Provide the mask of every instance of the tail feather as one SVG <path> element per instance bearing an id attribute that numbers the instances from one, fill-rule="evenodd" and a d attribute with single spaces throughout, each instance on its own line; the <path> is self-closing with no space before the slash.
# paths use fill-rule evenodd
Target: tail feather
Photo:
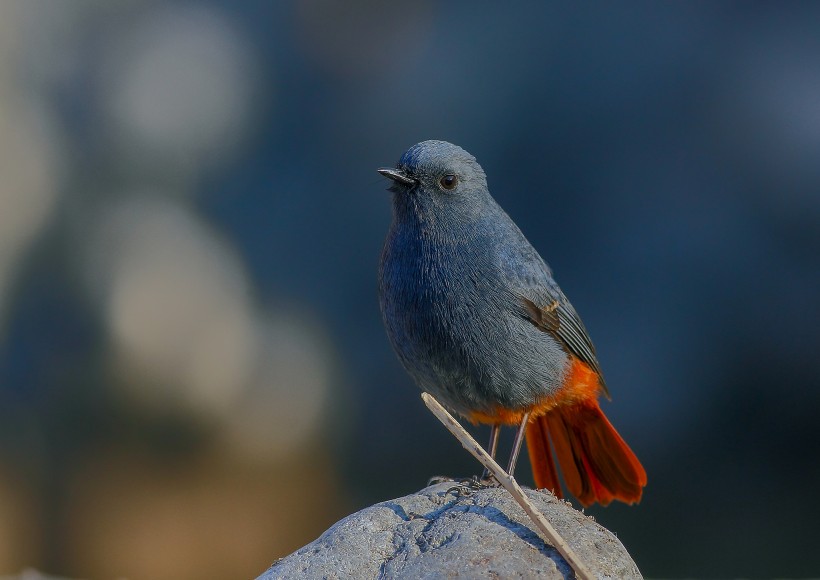
<path id="1" fill-rule="evenodd" d="M 557 474 L 550 450 L 550 441 L 562 471 L 567 488 L 585 507 L 597 502 L 605 506 L 615 499 L 631 504 L 640 501 L 647 479 L 645 471 L 637 458 L 605 416 L 594 398 L 568 405 L 559 405 L 531 422 L 527 429 L 527 444 L 536 484 L 540 488 L 558 489 Z"/>
<path id="2" fill-rule="evenodd" d="M 549 489 L 559 498 L 563 497 L 559 482 L 556 468 L 550 448 L 549 436 L 546 424 L 536 420 L 528 424 L 526 435 L 527 447 L 533 472 L 538 474 L 537 487 Z"/>

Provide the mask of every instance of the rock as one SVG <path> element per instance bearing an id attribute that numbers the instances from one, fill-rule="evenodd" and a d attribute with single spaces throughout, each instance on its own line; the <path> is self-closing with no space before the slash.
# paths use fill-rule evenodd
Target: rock
<path id="1" fill-rule="evenodd" d="M 444 482 L 426 488 L 415 494 L 380 503 L 353 514 L 336 523 L 316 540 L 290 555 L 276 562 L 256 580 L 303 578 L 344 579 L 355 578 L 573 578 L 573 571 L 560 554 L 535 532 L 535 526 L 514 499 L 503 488 L 486 488 L 461 496 L 453 490 L 454 482 Z M 528 496 L 598 578 L 628 579 L 641 577 L 639 570 L 619 540 L 609 531 L 548 492 L 525 490 Z"/>

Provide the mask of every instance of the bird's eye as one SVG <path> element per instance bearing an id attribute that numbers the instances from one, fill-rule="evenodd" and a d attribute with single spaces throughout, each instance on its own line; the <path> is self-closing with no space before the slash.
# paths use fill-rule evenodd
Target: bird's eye
<path id="1" fill-rule="evenodd" d="M 451 190 L 455 188 L 458 183 L 458 179 L 455 175 L 451 174 L 447 174 L 442 177 L 439 181 L 439 183 L 443 189 L 447 190 Z"/>

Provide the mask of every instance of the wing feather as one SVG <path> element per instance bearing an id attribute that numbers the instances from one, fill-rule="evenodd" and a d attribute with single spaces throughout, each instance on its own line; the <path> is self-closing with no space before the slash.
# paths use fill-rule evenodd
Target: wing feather
<path id="1" fill-rule="evenodd" d="M 558 290 L 559 295 L 554 297 L 548 304 L 537 303 L 529 298 L 522 297 L 524 317 L 538 328 L 554 337 L 565 350 L 590 366 L 598 374 L 604 394 L 609 398 L 609 394 L 596 355 L 595 348 L 582 321 L 572 306 L 563 294 Z"/>

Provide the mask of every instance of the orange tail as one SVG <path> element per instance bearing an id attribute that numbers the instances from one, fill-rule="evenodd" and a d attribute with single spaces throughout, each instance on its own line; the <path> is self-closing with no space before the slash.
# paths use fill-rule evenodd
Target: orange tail
<path id="1" fill-rule="evenodd" d="M 542 416 L 535 418 L 527 427 L 526 436 L 528 451 L 537 488 L 551 489 L 558 497 L 562 497 L 555 465 L 550 448 L 551 441 L 568 490 L 586 507 L 596 502 L 606 506 L 614 499 L 630 504 L 641 501 L 642 489 L 647 483 L 646 472 L 634 454 L 602 412 L 595 397 L 570 404 L 558 405 Z"/>

